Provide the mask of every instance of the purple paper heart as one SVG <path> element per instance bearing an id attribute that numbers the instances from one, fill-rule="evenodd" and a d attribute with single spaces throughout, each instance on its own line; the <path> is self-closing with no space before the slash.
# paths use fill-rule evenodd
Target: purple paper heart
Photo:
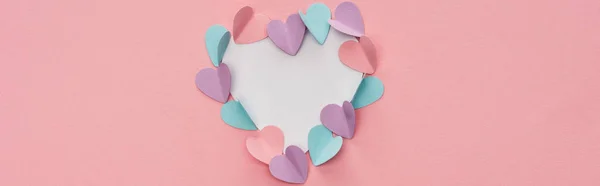
<path id="1" fill-rule="evenodd" d="M 346 100 L 341 107 L 335 104 L 330 104 L 326 106 L 322 109 L 320 117 L 322 124 L 334 133 L 345 138 L 352 138 L 354 134 L 356 122 L 355 121 L 355 116 L 354 109 L 351 103 Z"/>
<path id="2" fill-rule="evenodd" d="M 302 43 L 304 36 L 306 28 L 299 15 L 300 14 L 291 14 L 287 19 L 286 24 L 279 20 L 272 20 L 267 26 L 267 33 L 269 37 L 274 43 L 278 47 L 288 54 L 292 55 L 296 55 Z"/>
<path id="3" fill-rule="evenodd" d="M 227 65 L 223 63 L 221 63 L 216 70 L 210 68 L 206 68 L 199 71 L 196 75 L 195 81 L 197 88 L 201 90 L 204 94 L 217 101 L 223 103 L 227 102 L 230 93 L 231 83 L 231 78 L 230 71 Z"/>
<path id="4" fill-rule="evenodd" d="M 360 37 L 364 36 L 365 32 L 365 28 L 363 19 L 360 12 L 358 8 L 354 3 L 350 2 L 343 2 L 336 7 L 334 15 L 335 15 L 334 19 L 329 21 L 330 25 L 337 30 L 346 34 L 351 35 L 356 37 Z"/>
<path id="5" fill-rule="evenodd" d="M 286 148 L 284 155 L 279 155 L 271 159 L 269 165 L 269 169 L 272 175 L 276 178 L 283 181 L 290 183 L 304 183 L 308 176 L 308 162 L 305 153 L 298 147 L 293 145 Z"/>

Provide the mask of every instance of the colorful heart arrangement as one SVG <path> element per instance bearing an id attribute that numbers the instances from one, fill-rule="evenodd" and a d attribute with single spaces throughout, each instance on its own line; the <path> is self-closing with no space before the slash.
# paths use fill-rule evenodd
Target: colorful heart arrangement
<path id="1" fill-rule="evenodd" d="M 304 13 L 300 11 L 287 17 L 286 21 L 270 20 L 267 16 L 255 13 L 253 8 L 247 6 L 240 9 L 234 17 L 232 33 L 220 25 L 212 25 L 207 31 L 205 37 L 206 46 L 209 57 L 216 69 L 208 68 L 198 71 L 195 81 L 198 89 L 209 97 L 224 104 L 221 109 L 221 117 L 226 124 L 242 130 L 258 130 L 257 134 L 246 138 L 246 147 L 250 155 L 269 166 L 270 173 L 277 179 L 290 183 L 304 183 L 308 177 L 308 161 L 305 154 L 307 151 L 313 165 L 318 166 L 332 159 L 341 149 L 343 142 L 354 137 L 356 122 L 355 110 L 370 105 L 382 97 L 384 88 L 382 83 L 376 76 L 365 76 L 375 72 L 377 64 L 376 50 L 371 40 L 365 34 L 365 28 L 362 16 L 357 6 L 351 2 L 343 2 L 336 7 L 333 19 L 330 10 L 324 3 L 314 3 Z M 231 93 L 233 100 L 228 100 Z"/>

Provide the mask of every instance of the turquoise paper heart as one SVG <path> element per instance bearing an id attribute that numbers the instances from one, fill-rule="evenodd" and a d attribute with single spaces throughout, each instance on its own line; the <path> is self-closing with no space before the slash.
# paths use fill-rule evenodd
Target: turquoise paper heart
<path id="1" fill-rule="evenodd" d="M 224 55 L 228 45 L 230 41 L 231 35 L 227 29 L 220 25 L 214 25 L 209 27 L 205 35 L 206 48 L 209 56 L 214 66 L 219 66 L 220 63 Z"/>
<path id="2" fill-rule="evenodd" d="M 331 12 L 329 8 L 325 4 L 321 3 L 314 3 L 306 10 L 306 15 L 299 11 L 300 16 L 305 25 L 309 30 L 314 37 L 320 44 L 324 43 L 327 37 L 329 32 L 330 26 L 328 22 L 331 18 Z"/>
<path id="3" fill-rule="evenodd" d="M 328 161 L 334 157 L 340 150 L 342 146 L 343 140 L 340 136 L 333 137 L 332 132 L 323 125 L 317 125 L 310 130 L 308 137 L 308 144 L 309 152 L 313 165 L 317 166 L 322 164 Z"/>
<path id="4" fill-rule="evenodd" d="M 238 101 L 233 100 L 224 104 L 221 109 L 221 117 L 224 122 L 229 125 L 235 128 L 246 130 L 257 130 L 256 126 L 250 118 L 247 113 L 243 107 Z"/>
<path id="5" fill-rule="evenodd" d="M 382 97 L 384 90 L 384 86 L 381 80 L 376 77 L 372 76 L 371 76 L 364 78 L 359 86 L 359 87 L 353 98 L 352 103 L 354 108 L 357 109 L 364 107 L 373 103 Z"/>

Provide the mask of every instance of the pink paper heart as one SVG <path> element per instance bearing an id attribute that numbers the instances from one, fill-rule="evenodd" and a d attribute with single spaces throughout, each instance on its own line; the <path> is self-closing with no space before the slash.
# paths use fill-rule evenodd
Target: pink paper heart
<path id="1" fill-rule="evenodd" d="M 346 34 L 351 35 L 357 37 L 362 37 L 365 33 L 365 28 L 363 19 L 361 14 L 358 8 L 354 3 L 350 2 L 343 2 L 338 5 L 335 10 L 334 15 L 334 19 L 329 20 L 330 25 L 337 30 Z"/>
<path id="2" fill-rule="evenodd" d="M 305 33 L 306 28 L 299 15 L 300 14 L 291 14 L 287 19 L 285 23 L 279 20 L 274 20 L 270 22 L 267 26 L 267 33 L 269 37 L 274 43 L 278 47 L 288 54 L 292 55 L 296 55 L 302 43 Z"/>
<path id="3" fill-rule="evenodd" d="M 269 169 L 272 175 L 276 178 L 283 181 L 290 183 L 304 183 L 308 176 L 308 161 L 306 156 L 304 152 L 298 147 L 293 145 L 286 148 L 284 155 L 280 155 L 275 157 L 270 161 L 269 165 Z"/>
<path id="4" fill-rule="evenodd" d="M 245 6 L 239 10 L 236 14 L 234 18 L 233 25 L 233 31 L 232 35 L 235 43 L 242 44 L 247 44 L 255 42 L 263 39 L 267 37 L 266 26 L 270 20 L 267 16 L 260 14 L 255 14 L 253 8 L 248 6 Z"/>
<path id="5" fill-rule="evenodd" d="M 262 129 L 256 136 L 248 137 L 246 140 L 246 146 L 248 151 L 253 157 L 262 162 L 269 165 L 270 160 L 276 156 L 282 154 L 284 146 L 284 137 L 282 131 L 278 128 L 274 126 L 267 126 Z"/>
<path id="6" fill-rule="evenodd" d="M 345 101 L 341 107 L 335 104 L 330 104 L 324 107 L 321 112 L 320 117 L 321 121 L 323 125 L 334 133 L 345 138 L 349 139 L 353 137 L 355 130 L 355 125 L 356 125 L 354 108 L 350 102 Z"/>
<path id="7" fill-rule="evenodd" d="M 376 68 L 377 62 L 377 58 L 375 46 L 369 38 L 365 36 L 359 38 L 359 42 L 351 41 L 347 41 L 342 44 L 339 49 L 338 54 L 341 62 L 347 66 L 355 70 L 365 73 L 370 74 L 374 73 Z"/>
<path id="8" fill-rule="evenodd" d="M 195 80 L 198 89 L 206 95 L 213 99 L 222 103 L 227 102 L 230 93 L 231 83 L 231 77 L 229 67 L 223 63 L 218 66 L 216 70 L 209 68 L 203 69 L 197 73 Z"/>

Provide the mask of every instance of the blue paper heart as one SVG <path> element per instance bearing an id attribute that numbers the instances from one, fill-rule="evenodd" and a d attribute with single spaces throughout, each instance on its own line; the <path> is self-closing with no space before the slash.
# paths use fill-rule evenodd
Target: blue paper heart
<path id="1" fill-rule="evenodd" d="M 364 78 L 359 86 L 359 87 L 353 98 L 352 103 L 355 109 L 358 109 L 364 107 L 373 103 L 382 97 L 384 90 L 384 86 L 381 80 L 376 77 L 372 76 L 371 76 Z"/>
<path id="2" fill-rule="evenodd" d="M 328 22 L 331 18 L 331 12 L 329 8 L 325 4 L 321 3 L 314 3 L 306 10 L 306 15 L 299 11 L 300 16 L 305 25 L 311 33 L 320 44 L 324 43 L 327 37 L 329 32 L 330 26 Z"/>
<path id="3" fill-rule="evenodd" d="M 310 130 L 308 137 L 308 144 L 309 152 L 313 165 L 317 166 L 322 164 L 328 161 L 334 157 L 340 150 L 342 146 L 343 140 L 340 136 L 333 137 L 332 132 L 323 125 L 317 125 Z"/>
<path id="4" fill-rule="evenodd" d="M 214 25 L 209 27 L 205 35 L 206 48 L 209 56 L 214 66 L 219 66 L 220 63 L 224 55 L 228 45 L 230 41 L 231 35 L 227 29 L 220 25 Z"/>
<path id="5" fill-rule="evenodd" d="M 224 104 L 221 109 L 221 117 L 224 122 L 229 125 L 236 128 L 246 130 L 257 130 L 256 126 L 250 118 L 247 113 L 243 107 L 238 101 L 233 100 Z"/>

